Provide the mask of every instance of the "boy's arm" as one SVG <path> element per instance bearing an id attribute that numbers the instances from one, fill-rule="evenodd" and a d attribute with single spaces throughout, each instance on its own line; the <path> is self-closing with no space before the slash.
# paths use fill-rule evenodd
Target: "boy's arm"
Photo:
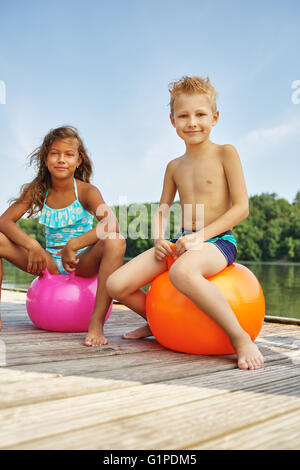
<path id="1" fill-rule="evenodd" d="M 230 145 L 225 145 L 223 148 L 223 164 L 232 203 L 232 207 L 216 220 L 204 228 L 204 241 L 205 241 L 237 225 L 249 215 L 249 204 L 247 190 L 241 163 L 238 153 L 234 147 Z"/>
<path id="2" fill-rule="evenodd" d="M 159 206 L 153 218 L 153 236 L 154 240 L 160 240 L 164 239 L 165 232 L 168 221 L 168 217 L 171 206 L 174 200 L 176 194 L 177 188 L 176 184 L 174 180 L 174 172 L 177 165 L 178 158 L 168 163 L 165 173 L 162 193 Z"/>

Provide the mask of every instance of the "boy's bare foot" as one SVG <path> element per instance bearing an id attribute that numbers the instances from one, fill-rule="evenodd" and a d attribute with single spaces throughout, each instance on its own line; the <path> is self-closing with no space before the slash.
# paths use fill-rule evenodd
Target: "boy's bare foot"
<path id="1" fill-rule="evenodd" d="M 252 370 L 258 369 L 262 367 L 264 363 L 263 357 L 258 348 L 252 341 L 250 337 L 246 332 L 234 340 L 232 340 L 232 344 L 236 352 L 238 361 L 238 366 L 240 369 L 247 370 L 249 369 Z"/>
<path id="2" fill-rule="evenodd" d="M 100 346 L 108 344 L 108 340 L 105 337 L 103 333 L 103 328 L 99 323 L 99 319 L 95 318 L 92 316 L 90 320 L 88 332 L 85 339 L 84 344 L 86 346 Z"/>
<path id="3" fill-rule="evenodd" d="M 148 324 L 144 326 L 136 329 L 130 332 L 123 334 L 122 338 L 127 339 L 141 339 L 150 336 L 152 336 L 152 333 Z"/>

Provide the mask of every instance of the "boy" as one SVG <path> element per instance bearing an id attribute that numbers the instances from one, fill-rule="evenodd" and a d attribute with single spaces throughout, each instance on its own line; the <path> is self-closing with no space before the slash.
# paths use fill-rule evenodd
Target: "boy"
<path id="1" fill-rule="evenodd" d="M 175 256 L 170 246 L 172 242 L 163 238 L 170 207 L 178 189 L 182 212 L 183 230 L 175 238 L 176 259 L 169 272 L 170 280 L 175 287 L 194 302 L 203 311 L 222 327 L 228 335 L 237 355 L 238 367 L 242 369 L 257 369 L 263 366 L 263 357 L 247 333 L 243 330 L 221 291 L 205 278 L 216 274 L 234 261 L 236 256 L 236 242 L 230 230 L 248 216 L 249 211 L 247 190 L 238 153 L 232 145 L 217 145 L 209 140 L 211 129 L 218 122 L 219 112 L 216 108 L 216 92 L 208 78 L 194 77 L 184 77 L 170 85 L 170 119 L 178 135 L 184 140 L 186 148 L 185 154 L 169 162 L 166 169 L 160 205 L 153 219 L 155 247 L 141 254 L 110 275 L 107 282 L 109 295 L 123 303 L 146 319 L 145 306 L 145 293 L 139 288 L 167 269 L 166 255 Z M 122 336 L 127 339 L 139 339 L 152 334 L 148 324 Z M 202 218 L 199 214 L 199 207 L 203 207 Z"/>

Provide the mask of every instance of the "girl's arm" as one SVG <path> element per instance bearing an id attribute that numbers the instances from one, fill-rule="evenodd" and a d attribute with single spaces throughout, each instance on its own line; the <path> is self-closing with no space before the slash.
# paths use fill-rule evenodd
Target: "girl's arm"
<path id="1" fill-rule="evenodd" d="M 16 223 L 27 211 L 31 204 L 26 200 L 22 201 L 13 203 L 0 217 L 0 231 L 10 240 L 17 245 L 25 248 L 28 252 L 28 260 L 27 271 L 33 274 L 41 274 L 46 267 L 46 256 L 45 251 L 41 246 L 38 241 L 26 234 Z"/>
<path id="2" fill-rule="evenodd" d="M 39 243 L 24 232 L 22 230 L 16 223 L 27 211 L 29 208 L 29 203 L 25 201 L 17 202 L 11 205 L 0 217 L 0 231 L 16 244 L 28 250 L 35 243 L 33 242 Z"/>

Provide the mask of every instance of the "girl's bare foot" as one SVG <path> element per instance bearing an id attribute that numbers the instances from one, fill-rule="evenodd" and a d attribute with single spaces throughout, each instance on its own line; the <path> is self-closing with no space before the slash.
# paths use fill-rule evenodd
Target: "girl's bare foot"
<path id="1" fill-rule="evenodd" d="M 243 334 L 231 341 L 234 348 L 236 352 L 238 361 L 238 366 L 240 369 L 247 370 L 249 369 L 252 370 L 258 369 L 262 367 L 264 363 L 263 357 L 258 348 L 252 341 L 250 337 L 247 333 L 243 333 Z"/>
<path id="2" fill-rule="evenodd" d="M 136 329 L 130 332 L 123 334 L 122 338 L 127 339 L 141 339 L 150 336 L 152 336 L 152 333 L 148 324 L 144 326 Z"/>
<path id="3" fill-rule="evenodd" d="M 108 340 L 105 337 L 103 332 L 103 328 L 101 324 L 99 324 L 99 319 L 96 318 L 92 316 L 90 319 L 89 328 L 84 343 L 84 345 L 89 346 L 100 346 L 108 344 Z"/>

